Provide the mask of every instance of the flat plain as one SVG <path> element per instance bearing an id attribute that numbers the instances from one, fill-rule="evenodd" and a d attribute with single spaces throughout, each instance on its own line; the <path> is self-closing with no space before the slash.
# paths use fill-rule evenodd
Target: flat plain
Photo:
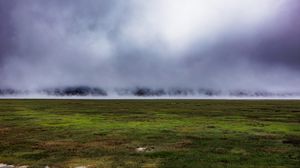
<path id="1" fill-rule="evenodd" d="M 19 165 L 27 165 L 31 167 L 43 167 L 48 166 L 52 168 L 83 166 L 87 167 L 120 168 L 199 168 L 238 167 L 261 168 L 270 167 L 274 168 L 295 167 L 300 166 L 300 101 L 292 100 L 0 100 L 0 163 Z"/>

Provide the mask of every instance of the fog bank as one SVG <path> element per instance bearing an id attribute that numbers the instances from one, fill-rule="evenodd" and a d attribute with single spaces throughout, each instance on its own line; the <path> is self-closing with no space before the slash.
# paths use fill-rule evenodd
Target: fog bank
<path id="1" fill-rule="evenodd" d="M 300 92 L 300 2 L 293 0 L 226 0 L 222 1 L 212 0 L 151 0 L 147 1 L 133 0 L 124 1 L 110 0 L 53 0 L 49 1 L 31 0 L 1 0 L 0 5 L 0 89 L 5 90 L 18 90 L 22 92 L 39 93 L 48 89 L 84 86 L 91 88 L 100 88 L 109 95 L 120 95 L 117 91 L 121 89 L 126 90 L 133 96 L 136 88 L 148 88 L 151 95 L 163 94 L 169 96 L 173 96 L 171 89 L 192 90 L 194 95 L 202 89 L 206 90 L 221 91 L 222 95 L 228 95 L 242 91 L 242 94 L 255 95 L 259 93 L 280 95 Z"/>

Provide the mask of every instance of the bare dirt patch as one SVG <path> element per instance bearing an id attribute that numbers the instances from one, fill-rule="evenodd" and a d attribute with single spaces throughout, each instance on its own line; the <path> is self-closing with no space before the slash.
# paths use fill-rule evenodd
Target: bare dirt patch
<path id="1" fill-rule="evenodd" d="M 3 127 L 5 128 L 0 127 L 0 134 L 4 134 L 10 131 L 11 129 L 12 128 L 7 128 Z"/>

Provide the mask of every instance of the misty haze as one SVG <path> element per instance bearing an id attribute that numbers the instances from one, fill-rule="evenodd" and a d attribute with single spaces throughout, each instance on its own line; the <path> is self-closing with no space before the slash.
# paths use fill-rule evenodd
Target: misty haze
<path id="1" fill-rule="evenodd" d="M 42 1 L 32 0 L 1 0 L 0 4 L 1 18 L 0 33 L 0 95 L 4 96 L 31 95 L 43 95 L 47 94 L 61 96 L 63 92 L 69 88 L 77 88 L 77 93 L 71 93 L 66 95 L 116 96 L 129 95 L 165 95 L 170 96 L 179 95 L 184 96 L 229 95 L 255 96 L 298 97 L 300 90 L 300 45 L 300 21 L 299 17 L 300 3 L 294 0 L 227 0 L 223 2 L 198 0 L 190 0 L 186 2 L 178 0 L 159 0 L 143 1 L 131 0 L 124 2 L 113 0 L 63 0 Z M 78 91 L 81 87 L 89 90 L 101 90 L 101 94 L 90 91 Z M 142 94 L 136 94 L 138 88 Z"/>

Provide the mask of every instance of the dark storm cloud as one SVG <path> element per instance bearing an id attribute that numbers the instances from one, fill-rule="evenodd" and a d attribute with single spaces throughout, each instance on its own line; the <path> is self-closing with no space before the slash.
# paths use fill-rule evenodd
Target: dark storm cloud
<path id="1" fill-rule="evenodd" d="M 13 0 L 9 1 L 0 1 L 0 20 L 1 22 L 0 27 L 0 63 L 2 63 L 2 61 L 1 60 L 5 58 L 2 58 L 9 53 L 8 52 L 12 47 L 13 41 L 13 37 L 14 33 L 13 26 L 11 22 L 11 17 L 10 15 L 13 8 L 15 4 L 15 1 Z"/>
<path id="2" fill-rule="evenodd" d="M 269 29 L 270 33 L 265 37 L 258 42 L 260 46 L 258 49 L 257 56 L 259 61 L 263 61 L 264 63 L 269 64 L 275 66 L 279 64 L 287 67 L 288 68 L 294 68 L 300 71 L 300 28 L 299 30 L 300 24 L 300 4 L 298 1 L 294 1 L 289 8 L 285 8 L 281 10 L 282 14 L 275 22 L 276 24 Z"/>
<path id="3" fill-rule="evenodd" d="M 273 18 L 271 22 L 265 25 L 266 27 L 259 31 L 255 32 L 239 33 L 239 31 L 234 30 L 227 32 L 227 35 L 223 35 L 214 46 L 210 47 L 211 50 L 208 50 L 206 54 L 215 54 L 226 59 L 230 59 L 234 57 L 234 59 L 247 59 L 250 61 L 255 61 L 255 63 L 262 64 L 267 67 L 270 66 L 284 66 L 287 68 L 300 68 L 300 16 L 300 3 L 296 1 L 287 1 L 286 5 L 281 7 L 280 12 Z M 215 52 L 211 51 L 214 50 Z"/>
<path id="4" fill-rule="evenodd" d="M 300 74 L 300 40 L 299 19 L 300 3 L 292 0 L 288 0 L 276 7 L 277 12 L 264 20 L 266 10 L 270 10 L 275 1 L 270 0 L 256 1 L 260 5 L 266 7 L 257 12 L 255 4 L 253 10 L 237 16 L 239 12 L 228 14 L 232 10 L 229 5 L 225 7 L 221 15 L 217 12 L 213 13 L 205 8 L 198 9 L 204 1 L 191 0 L 187 2 L 187 11 L 176 8 L 183 6 L 181 1 L 143 1 L 130 0 L 125 2 L 116 0 L 53 0 L 49 1 L 29 0 L 0 0 L 1 16 L 0 35 L 1 39 L 0 54 L 0 87 L 32 88 L 51 87 L 71 85 L 87 85 L 109 87 L 125 87 L 140 86 L 163 87 L 201 87 L 225 89 L 243 88 L 241 89 L 268 89 L 299 90 L 300 79 L 296 79 Z M 231 5 L 236 4 L 234 0 L 227 0 Z M 243 9 L 248 5 L 245 0 Z M 247 1 L 250 5 L 253 1 Z M 213 4 L 207 4 L 208 8 Z M 199 14 L 195 13 L 204 10 Z"/>

